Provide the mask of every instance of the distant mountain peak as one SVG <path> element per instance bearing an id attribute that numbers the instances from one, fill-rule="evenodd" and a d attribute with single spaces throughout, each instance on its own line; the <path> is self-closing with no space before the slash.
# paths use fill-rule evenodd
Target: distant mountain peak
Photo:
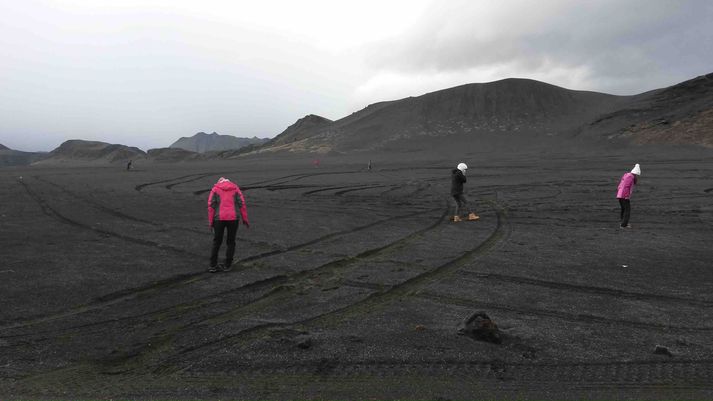
<path id="1" fill-rule="evenodd" d="M 9 149 L 9 148 L 1 144 L 0 145 L 0 150 L 4 150 Z"/>

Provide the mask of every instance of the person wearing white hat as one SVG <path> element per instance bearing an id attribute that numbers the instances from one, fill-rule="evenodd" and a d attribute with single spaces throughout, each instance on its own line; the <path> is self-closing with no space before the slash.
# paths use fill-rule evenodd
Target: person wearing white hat
<path id="1" fill-rule="evenodd" d="M 620 228 L 632 228 L 629 224 L 630 212 L 630 200 L 634 187 L 638 183 L 638 178 L 641 174 L 641 169 L 639 164 L 637 163 L 631 171 L 623 175 L 618 186 L 617 196 L 620 206 Z"/>
<path id="2" fill-rule="evenodd" d="M 468 208 L 468 203 L 463 193 L 463 184 L 467 181 L 465 175 L 468 166 L 462 162 L 458 164 L 457 168 L 452 170 L 452 177 L 451 194 L 456 202 L 455 213 L 453 220 L 454 222 L 458 222 L 462 221 L 461 214 L 462 211 L 468 210 L 467 221 L 474 221 L 480 218 L 473 211 Z"/>

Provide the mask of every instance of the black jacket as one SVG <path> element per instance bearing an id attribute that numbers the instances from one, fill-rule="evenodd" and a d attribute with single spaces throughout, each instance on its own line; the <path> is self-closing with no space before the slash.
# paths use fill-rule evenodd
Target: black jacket
<path id="1" fill-rule="evenodd" d="M 458 169 L 452 169 L 452 174 L 451 195 L 458 195 L 463 194 L 463 185 L 466 181 L 465 175 Z"/>

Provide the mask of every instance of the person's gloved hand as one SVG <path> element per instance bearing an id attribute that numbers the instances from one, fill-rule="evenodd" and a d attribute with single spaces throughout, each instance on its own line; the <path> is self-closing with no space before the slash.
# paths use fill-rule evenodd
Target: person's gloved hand
<path id="1" fill-rule="evenodd" d="M 245 221 L 243 222 L 246 227 L 247 228 L 249 229 L 250 228 L 250 224 L 249 221 Z"/>
<path id="2" fill-rule="evenodd" d="M 209 231 L 212 235 L 214 232 L 214 228 L 211 224 L 209 227 Z"/>

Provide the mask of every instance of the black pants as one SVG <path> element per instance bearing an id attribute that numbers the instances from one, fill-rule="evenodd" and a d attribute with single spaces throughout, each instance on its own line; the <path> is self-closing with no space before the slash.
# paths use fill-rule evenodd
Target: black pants
<path id="1" fill-rule="evenodd" d="M 619 201 L 621 209 L 620 215 L 621 225 L 623 227 L 627 226 L 629 221 L 630 215 L 630 200 L 628 199 L 618 198 Z"/>
<path id="2" fill-rule="evenodd" d="M 214 235 L 210 263 L 210 267 L 216 267 L 218 259 L 218 253 L 223 241 L 224 232 L 227 228 L 227 244 L 225 264 L 226 266 L 230 266 L 232 264 L 235 248 L 236 235 L 238 227 L 238 221 L 224 221 L 216 220 L 214 223 Z"/>
<path id="3" fill-rule="evenodd" d="M 468 202 L 466 198 L 463 194 L 455 194 L 457 195 L 452 195 L 454 199 L 456 204 L 455 209 L 455 214 L 456 216 L 460 216 L 463 211 L 471 212 L 470 211 L 468 207 Z"/>

